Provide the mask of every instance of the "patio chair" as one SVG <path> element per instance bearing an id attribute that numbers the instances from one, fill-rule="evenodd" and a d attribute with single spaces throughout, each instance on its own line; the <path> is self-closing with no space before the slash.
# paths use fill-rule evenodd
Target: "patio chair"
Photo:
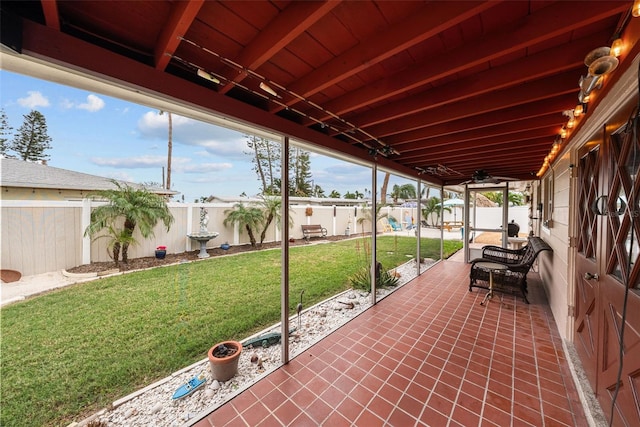
<path id="1" fill-rule="evenodd" d="M 552 249 L 545 241 L 538 237 L 530 237 L 526 246 L 518 250 L 508 249 L 497 246 L 490 245 L 482 247 L 482 257 L 471 260 L 469 291 L 471 292 L 473 287 L 489 289 L 489 285 L 490 271 L 477 265 L 479 262 L 492 262 L 505 265 L 508 269 L 493 271 L 494 291 L 510 293 L 520 290 L 525 302 L 529 303 L 527 296 L 528 291 L 527 286 L 527 275 L 540 252 Z"/>
<path id="2" fill-rule="evenodd" d="M 386 219 L 388 218 L 383 218 L 380 220 L 382 227 L 382 232 L 391 232 L 393 231 L 393 227 L 390 225 L 388 220 Z"/>
<path id="3" fill-rule="evenodd" d="M 392 217 L 388 217 L 387 219 L 389 223 L 390 226 L 392 227 L 393 231 L 401 231 L 402 229 L 401 225 L 397 223 L 397 221 Z"/>

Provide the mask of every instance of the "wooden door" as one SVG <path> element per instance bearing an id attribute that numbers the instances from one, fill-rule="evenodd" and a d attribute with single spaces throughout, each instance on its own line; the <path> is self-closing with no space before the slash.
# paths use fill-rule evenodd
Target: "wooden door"
<path id="1" fill-rule="evenodd" d="M 578 165 L 578 225 L 576 267 L 575 336 L 575 346 L 590 383 L 595 390 L 597 386 L 598 329 L 599 321 L 597 317 L 600 312 L 598 306 L 598 281 L 595 275 L 598 271 L 598 258 L 599 218 L 592 208 L 596 203 L 601 190 L 602 164 L 601 147 L 599 143 L 589 143 L 581 150 Z"/>
<path id="2" fill-rule="evenodd" d="M 613 417 L 613 426 L 640 426 L 640 326 L 640 290 L 638 285 L 640 272 L 640 215 L 639 199 L 640 189 L 640 146 L 631 122 L 623 131 L 612 135 L 606 148 L 608 163 L 607 205 L 602 217 L 605 228 L 603 235 L 603 261 L 597 305 L 600 311 L 598 318 L 601 323 L 599 331 L 598 351 L 597 396 L 607 418 Z M 620 338 L 624 325 L 622 349 Z M 611 407 L 615 395 L 615 405 Z"/>

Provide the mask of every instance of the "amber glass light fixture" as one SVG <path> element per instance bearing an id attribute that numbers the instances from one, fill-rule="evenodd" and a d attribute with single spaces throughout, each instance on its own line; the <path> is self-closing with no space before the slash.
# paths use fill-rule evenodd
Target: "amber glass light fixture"
<path id="1" fill-rule="evenodd" d="M 574 110 L 574 117 L 578 117 L 582 115 L 584 111 L 583 106 L 582 104 L 577 104 Z"/>
<path id="2" fill-rule="evenodd" d="M 640 0 L 635 0 L 632 7 L 632 13 L 633 17 L 640 17 Z"/>
<path id="3" fill-rule="evenodd" d="M 612 56 L 618 57 L 620 56 L 624 48 L 624 43 L 622 39 L 620 38 L 616 38 L 613 42 L 611 46 L 611 50 L 610 51 Z"/>

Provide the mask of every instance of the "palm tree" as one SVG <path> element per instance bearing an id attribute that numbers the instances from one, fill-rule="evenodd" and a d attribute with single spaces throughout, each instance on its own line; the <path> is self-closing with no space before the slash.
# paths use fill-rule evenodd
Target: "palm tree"
<path id="1" fill-rule="evenodd" d="M 232 225 L 237 223 L 240 227 L 245 227 L 249 237 L 251 246 L 256 248 L 256 240 L 254 232 L 264 221 L 264 215 L 262 210 L 256 207 L 246 207 L 241 203 L 234 204 L 234 210 L 225 210 L 226 217 L 222 224 L 226 226 Z"/>
<path id="2" fill-rule="evenodd" d="M 362 214 L 363 216 L 357 219 L 357 224 L 362 224 L 366 222 L 372 223 L 371 213 L 371 209 L 368 205 L 364 204 L 362 207 Z M 384 218 L 389 217 L 388 213 L 380 213 L 382 207 L 381 203 L 376 206 L 376 222 Z M 363 229 L 364 232 L 364 226 Z M 372 228 L 373 230 L 373 225 Z"/>
<path id="3" fill-rule="evenodd" d="M 114 262 L 118 265 L 118 259 L 121 250 L 123 263 L 128 263 L 128 249 L 130 245 L 137 243 L 133 236 L 134 230 L 138 227 L 144 239 L 154 235 L 153 229 L 161 220 L 168 231 L 174 219 L 167 206 L 164 198 L 145 189 L 136 189 L 128 185 L 112 180 L 115 189 L 97 191 L 91 194 L 90 198 L 107 200 L 109 204 L 97 207 L 91 214 L 91 222 L 85 231 L 85 235 L 93 236 L 105 228 L 108 228 L 108 235 L 111 239 L 109 246 L 113 255 Z M 116 227 L 116 223 L 120 218 L 124 218 L 123 228 Z"/>
<path id="4" fill-rule="evenodd" d="M 422 215 L 425 219 L 429 218 L 429 219 L 433 220 L 433 214 L 434 215 L 440 216 L 441 211 L 451 212 L 450 208 L 446 206 L 443 207 L 440 199 L 436 197 L 432 197 L 428 199 L 427 198 L 427 202 L 422 209 Z M 437 222 L 437 218 L 436 221 L 432 221 L 431 225 L 435 225 Z"/>
<path id="5" fill-rule="evenodd" d="M 264 196 L 261 200 L 260 205 L 262 209 L 264 219 L 263 222 L 263 228 L 260 237 L 260 245 L 262 245 L 266 235 L 267 230 L 271 223 L 275 220 L 278 225 L 281 223 L 281 213 L 282 201 L 280 197 L 274 197 Z M 289 223 L 290 225 L 294 222 L 290 214 L 289 217 Z"/>
<path id="6" fill-rule="evenodd" d="M 333 191 L 329 194 L 329 198 L 340 198 L 341 196 L 339 192 L 335 190 L 331 190 Z"/>
<path id="7" fill-rule="evenodd" d="M 416 198 L 416 187 L 412 184 L 404 184 L 400 186 L 396 184 L 393 186 L 391 195 L 393 199 L 394 203 L 397 203 L 399 199 L 407 200 Z"/>

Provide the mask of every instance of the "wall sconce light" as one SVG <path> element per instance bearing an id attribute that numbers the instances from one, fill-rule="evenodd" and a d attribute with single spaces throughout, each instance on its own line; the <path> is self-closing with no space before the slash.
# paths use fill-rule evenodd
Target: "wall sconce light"
<path id="1" fill-rule="evenodd" d="M 640 0 L 635 0 L 632 7 L 632 16 L 635 17 L 640 17 Z"/>
<path id="2" fill-rule="evenodd" d="M 197 71 L 197 75 L 200 77 L 210 81 L 217 84 L 220 84 L 220 81 L 215 77 L 209 73 L 201 69 L 198 69 Z"/>

